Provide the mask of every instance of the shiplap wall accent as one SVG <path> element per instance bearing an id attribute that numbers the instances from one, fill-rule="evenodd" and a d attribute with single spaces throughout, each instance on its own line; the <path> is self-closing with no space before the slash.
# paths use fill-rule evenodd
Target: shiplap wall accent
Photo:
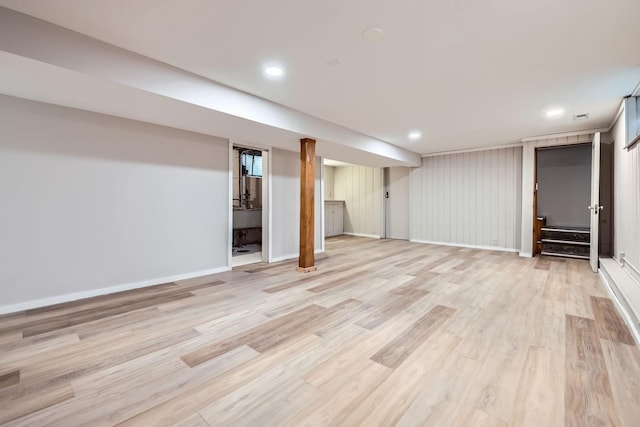
<path id="1" fill-rule="evenodd" d="M 614 254 L 617 258 L 622 251 L 627 263 L 631 264 L 630 273 L 637 278 L 636 270 L 640 269 L 640 145 L 636 144 L 628 149 L 623 148 L 626 140 L 625 133 L 625 116 L 623 113 L 613 127 L 612 134 L 614 141 L 614 183 L 615 187 L 614 196 Z"/>
<path id="2" fill-rule="evenodd" d="M 613 140 L 614 171 L 613 214 L 614 218 L 613 259 L 601 259 L 599 272 L 629 327 L 634 334 L 636 340 L 640 345 L 640 146 L 636 144 L 628 149 L 624 148 L 626 141 L 626 122 L 625 114 L 621 114 L 612 129 L 610 136 Z"/>
<path id="3" fill-rule="evenodd" d="M 334 184 L 335 166 L 324 166 L 323 170 L 324 174 L 323 178 L 324 180 L 324 200 L 335 200 L 334 188 L 335 188 Z"/>
<path id="4" fill-rule="evenodd" d="M 410 241 L 507 250 L 518 250 L 520 246 L 521 190 L 521 177 L 522 151 L 520 147 L 507 148 L 424 157 L 420 168 L 413 168 L 410 175 Z"/>
<path id="5" fill-rule="evenodd" d="M 362 166 L 342 166 L 335 167 L 334 178 L 334 188 L 335 200 L 345 200 L 344 229 L 345 234 L 369 237 L 380 237 L 382 233 L 383 219 L 383 188 L 382 169 Z"/>

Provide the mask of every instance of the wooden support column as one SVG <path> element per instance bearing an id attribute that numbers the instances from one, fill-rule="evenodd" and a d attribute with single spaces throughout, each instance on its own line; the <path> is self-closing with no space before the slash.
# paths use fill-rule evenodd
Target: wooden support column
<path id="1" fill-rule="evenodd" d="M 314 246 L 314 206 L 315 184 L 315 139 L 304 138 L 300 140 L 301 144 L 300 169 L 300 249 L 299 264 L 296 271 L 308 272 L 315 271 Z"/>

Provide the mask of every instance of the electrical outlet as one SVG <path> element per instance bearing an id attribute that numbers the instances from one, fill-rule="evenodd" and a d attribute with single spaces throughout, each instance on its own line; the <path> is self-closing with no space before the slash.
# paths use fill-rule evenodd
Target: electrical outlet
<path id="1" fill-rule="evenodd" d="M 618 255 L 618 263 L 624 265 L 625 252 L 619 252 Z"/>
<path id="2" fill-rule="evenodd" d="M 491 245 L 493 246 L 497 246 L 497 242 L 498 244 L 497 239 L 496 241 L 495 239 L 491 241 Z"/>

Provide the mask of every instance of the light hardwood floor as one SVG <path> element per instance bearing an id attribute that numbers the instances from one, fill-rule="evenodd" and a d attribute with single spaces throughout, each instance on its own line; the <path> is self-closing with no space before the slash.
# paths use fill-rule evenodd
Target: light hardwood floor
<path id="1" fill-rule="evenodd" d="M 220 274 L 0 317 L 0 423 L 24 426 L 92 426 L 127 425 L 226 426 L 396 425 L 407 426 L 640 426 L 640 353 L 597 277 L 586 262 L 539 257 L 532 260 L 507 253 L 349 237 L 328 239 L 326 255 L 317 261 L 318 271 L 305 274 L 295 272 L 295 263 L 256 264 Z"/>

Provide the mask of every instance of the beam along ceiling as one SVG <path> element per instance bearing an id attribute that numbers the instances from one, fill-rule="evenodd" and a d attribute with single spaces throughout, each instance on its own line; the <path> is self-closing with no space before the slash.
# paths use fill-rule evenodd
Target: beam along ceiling
<path id="1" fill-rule="evenodd" d="M 0 4 L 275 102 L 422 154 L 444 151 L 515 143 L 525 137 L 608 127 L 623 96 L 628 95 L 640 80 L 640 24 L 640 0 L 585 1 L 581 0 L 542 0 L 526 2 L 507 0 L 390 0 L 260 1 L 186 0 L 173 2 L 150 0 L 0 0 Z M 282 65 L 285 74 L 278 79 L 264 78 L 263 67 L 272 62 Z M 544 116 L 549 109 L 561 109 L 564 114 L 550 119 Z M 364 30 L 375 27 L 383 31 L 371 38 Z M 574 120 L 573 115 L 589 113 L 587 120 Z M 411 131 L 419 131 L 421 136 L 414 140 L 408 138 Z"/>

